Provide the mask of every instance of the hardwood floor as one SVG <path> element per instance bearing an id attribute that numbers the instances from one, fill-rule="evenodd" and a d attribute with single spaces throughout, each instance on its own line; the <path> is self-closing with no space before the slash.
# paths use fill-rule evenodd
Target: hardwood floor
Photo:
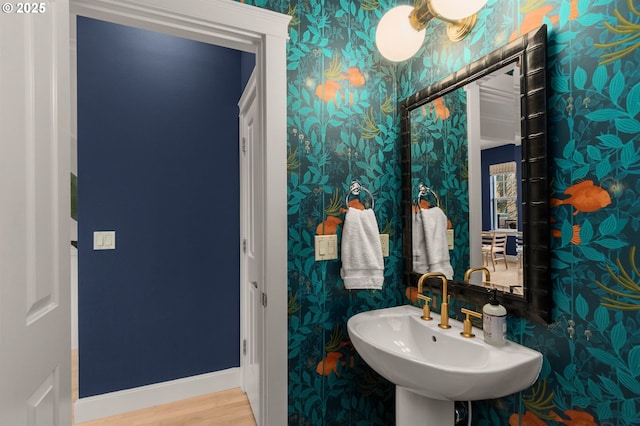
<path id="1" fill-rule="evenodd" d="M 495 266 L 496 270 L 494 271 L 490 262 L 488 266 L 491 276 L 491 281 L 494 283 L 503 284 L 508 287 L 497 287 L 502 291 L 509 291 L 508 285 L 518 285 L 522 286 L 523 280 L 523 269 L 518 262 L 508 262 L 508 268 L 505 268 L 504 262 L 500 261 Z M 522 287 L 514 288 L 514 294 L 522 294 Z"/>
<path id="2" fill-rule="evenodd" d="M 219 392 L 162 405 L 83 423 L 74 423 L 74 425 L 80 426 L 228 426 L 252 426 L 256 425 L 247 397 L 240 389 L 235 389 Z M 78 397 L 78 386 L 77 373 L 78 369 L 77 351 L 72 351 L 72 396 L 74 404 Z"/>

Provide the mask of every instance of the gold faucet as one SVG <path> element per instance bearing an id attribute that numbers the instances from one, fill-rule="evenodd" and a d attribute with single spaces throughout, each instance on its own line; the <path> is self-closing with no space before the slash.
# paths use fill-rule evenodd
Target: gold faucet
<path id="1" fill-rule="evenodd" d="M 484 271 L 485 280 L 486 284 L 491 282 L 490 277 L 490 272 L 487 267 L 482 266 L 470 268 L 465 272 L 464 277 L 464 282 L 469 284 L 469 280 L 472 273 L 478 271 Z"/>
<path id="2" fill-rule="evenodd" d="M 448 307 L 449 297 L 447 293 L 447 284 L 448 282 L 446 277 L 443 273 L 439 272 L 430 272 L 421 276 L 418 282 L 418 298 L 427 302 L 432 299 L 425 297 L 427 296 L 420 297 L 422 290 L 422 284 L 425 279 L 433 277 L 439 277 L 443 283 L 442 292 L 442 299 L 443 301 L 441 305 L 441 323 L 437 326 L 444 329 L 452 328 L 449 324 L 449 318 Z M 423 308 L 424 311 L 428 311 L 428 308 Z M 425 306 L 429 304 L 426 302 Z M 430 320 L 430 315 L 427 315 L 429 318 Z"/>
<path id="3" fill-rule="evenodd" d="M 448 282 L 446 277 L 444 274 L 440 274 L 441 281 L 443 282 L 441 312 L 440 311 L 441 319 L 441 323 L 437 326 L 443 329 L 448 329 L 452 327 L 449 324 L 449 311 L 448 313 L 450 296 L 448 294 L 447 288 Z"/>
<path id="4" fill-rule="evenodd" d="M 463 331 L 459 333 L 465 338 L 472 338 L 476 336 L 472 333 L 472 324 L 469 316 L 473 316 L 477 318 L 483 318 L 481 313 L 464 308 L 460 308 L 462 313 L 466 314 L 466 317 L 463 323 Z"/>
<path id="5" fill-rule="evenodd" d="M 428 273 L 421 276 L 418 281 L 417 287 L 417 297 L 419 300 L 423 300 L 423 314 L 421 318 L 426 321 L 433 319 L 430 314 L 430 308 L 429 303 L 433 298 L 422 295 L 423 289 L 423 285 L 424 281 L 429 275 Z"/>

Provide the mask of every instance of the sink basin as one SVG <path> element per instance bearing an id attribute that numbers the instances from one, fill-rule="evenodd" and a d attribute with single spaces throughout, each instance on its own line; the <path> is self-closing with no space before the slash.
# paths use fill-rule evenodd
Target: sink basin
<path id="1" fill-rule="evenodd" d="M 462 321 L 450 320 L 451 329 L 440 329 L 437 325 L 440 321 L 439 315 L 432 313 L 433 321 L 422 321 L 422 309 L 407 305 L 364 312 L 353 316 L 348 320 L 348 332 L 354 347 L 371 368 L 393 383 L 413 393 L 435 400 L 461 401 L 491 399 L 509 395 L 527 388 L 533 384 L 539 375 L 542 364 L 542 353 L 509 341 L 505 346 L 496 347 L 484 342 L 482 330 L 474 328 L 475 339 L 461 337 Z"/>

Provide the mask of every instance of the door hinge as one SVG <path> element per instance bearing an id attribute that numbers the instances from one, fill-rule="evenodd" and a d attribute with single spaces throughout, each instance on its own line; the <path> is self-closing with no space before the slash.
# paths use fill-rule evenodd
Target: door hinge
<path id="1" fill-rule="evenodd" d="M 242 244 L 242 249 L 243 253 L 245 253 L 246 255 L 247 249 L 247 240 L 245 239 L 243 239 Z"/>
<path id="2" fill-rule="evenodd" d="M 242 150 L 243 154 L 246 154 L 246 138 L 244 137 L 242 137 Z"/>
<path id="3" fill-rule="evenodd" d="M 262 293 L 262 304 L 265 308 L 267 305 L 267 297 L 266 293 Z"/>
<path id="4" fill-rule="evenodd" d="M 246 355 L 247 347 L 247 343 L 246 338 L 244 341 L 243 339 L 242 349 L 243 355 Z"/>

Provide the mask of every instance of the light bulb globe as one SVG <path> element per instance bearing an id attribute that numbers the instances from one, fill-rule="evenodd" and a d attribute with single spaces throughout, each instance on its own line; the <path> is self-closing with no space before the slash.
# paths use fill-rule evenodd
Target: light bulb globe
<path id="1" fill-rule="evenodd" d="M 409 17 L 414 8 L 411 6 L 403 5 L 390 9 L 381 19 L 376 30 L 376 47 L 383 57 L 393 62 L 399 62 L 407 60 L 417 53 L 423 43 L 424 39 L 425 30 L 418 31 L 414 29 L 410 22 Z"/>

